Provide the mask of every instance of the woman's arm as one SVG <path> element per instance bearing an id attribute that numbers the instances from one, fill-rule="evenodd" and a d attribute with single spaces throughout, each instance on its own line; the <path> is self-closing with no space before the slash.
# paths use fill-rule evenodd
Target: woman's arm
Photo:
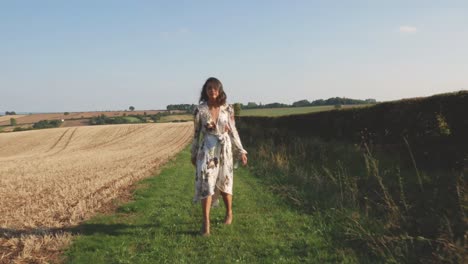
<path id="1" fill-rule="evenodd" d="M 198 152 L 199 144 L 199 140 L 201 132 L 201 126 L 200 113 L 198 107 L 198 105 L 194 110 L 193 114 L 194 120 L 194 135 L 191 148 L 191 160 L 194 165 L 196 164 L 196 160 Z"/>

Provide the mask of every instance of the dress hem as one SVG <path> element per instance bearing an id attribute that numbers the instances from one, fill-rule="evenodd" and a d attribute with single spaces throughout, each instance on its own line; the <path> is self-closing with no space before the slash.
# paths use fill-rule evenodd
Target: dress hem
<path id="1" fill-rule="evenodd" d="M 210 196 L 215 196 L 216 194 L 216 189 L 213 193 L 206 196 L 201 197 L 197 199 L 195 198 L 193 199 L 193 203 L 197 203 L 206 198 Z M 218 190 L 220 191 L 218 192 L 223 192 L 231 195 L 232 197 L 233 193 L 231 190 L 231 192 L 227 192 L 223 191 L 216 185 L 215 185 L 217 190 Z M 216 196 L 216 200 L 218 200 L 218 197 L 217 197 Z M 212 199 L 212 205 L 214 201 Z M 220 195 L 220 193 L 219 194 L 218 196 Z"/>

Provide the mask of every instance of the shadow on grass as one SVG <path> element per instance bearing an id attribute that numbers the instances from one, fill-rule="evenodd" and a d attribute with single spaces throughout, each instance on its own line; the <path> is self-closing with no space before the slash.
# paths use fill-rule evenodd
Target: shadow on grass
<path id="1" fill-rule="evenodd" d="M 200 236 L 200 231 L 190 230 L 186 230 L 188 231 L 182 231 L 174 232 L 178 235 L 182 235 L 193 236 L 195 237 L 196 236 Z"/>
<path id="2" fill-rule="evenodd" d="M 132 230 L 144 228 L 150 228 L 161 227 L 157 224 L 136 225 L 120 224 L 94 224 L 84 223 L 77 226 L 72 227 L 52 228 L 42 228 L 20 229 L 4 228 L 0 228 L 0 237 L 7 238 L 7 239 L 14 238 L 19 238 L 23 236 L 38 235 L 36 236 L 49 235 L 54 235 L 64 233 L 70 233 L 74 235 L 85 235 L 104 234 L 114 236 L 124 235 L 133 233 L 130 231 Z"/>

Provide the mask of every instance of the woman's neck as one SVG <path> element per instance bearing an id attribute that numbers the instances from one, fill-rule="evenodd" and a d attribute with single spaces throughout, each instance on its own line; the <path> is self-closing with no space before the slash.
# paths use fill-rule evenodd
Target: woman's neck
<path id="1" fill-rule="evenodd" d="M 215 101 L 208 100 L 207 103 L 209 107 L 218 107 L 218 103 Z"/>

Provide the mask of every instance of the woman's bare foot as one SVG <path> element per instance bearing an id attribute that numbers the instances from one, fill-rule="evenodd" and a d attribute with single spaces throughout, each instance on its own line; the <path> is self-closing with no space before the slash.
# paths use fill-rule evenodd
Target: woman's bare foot
<path id="1" fill-rule="evenodd" d="M 229 225 L 233 222 L 232 221 L 233 216 L 231 211 L 230 213 L 226 213 L 225 219 L 224 220 L 224 224 Z"/>
<path id="2" fill-rule="evenodd" d="M 210 223 L 204 223 L 203 222 L 202 227 L 200 232 L 202 236 L 210 236 Z"/>

